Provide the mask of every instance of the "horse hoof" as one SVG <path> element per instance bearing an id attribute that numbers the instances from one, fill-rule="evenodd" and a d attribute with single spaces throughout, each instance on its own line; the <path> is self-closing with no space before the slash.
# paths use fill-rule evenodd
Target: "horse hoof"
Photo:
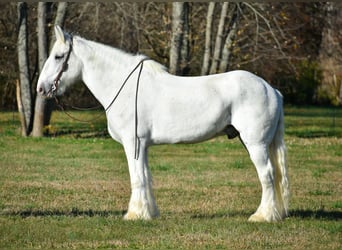
<path id="1" fill-rule="evenodd" d="M 138 214 L 132 212 L 128 212 L 124 215 L 123 219 L 124 217 L 124 220 L 135 220 L 144 219 L 143 217 L 138 215 Z"/>
<path id="2" fill-rule="evenodd" d="M 124 220 L 150 220 L 152 219 L 151 216 L 138 214 L 134 212 L 127 212 L 124 216 L 124 218 L 123 216 Z"/>
<path id="3" fill-rule="evenodd" d="M 267 222 L 267 221 L 264 216 L 263 216 L 260 214 L 254 213 L 256 214 L 251 215 L 248 220 L 250 222 Z"/>

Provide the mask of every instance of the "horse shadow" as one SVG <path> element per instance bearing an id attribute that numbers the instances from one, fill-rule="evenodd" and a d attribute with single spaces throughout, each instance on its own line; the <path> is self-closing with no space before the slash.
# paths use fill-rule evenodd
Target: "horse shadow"
<path id="1" fill-rule="evenodd" d="M 25 210 L 12 212 L 2 213 L 2 215 L 9 216 L 19 216 L 23 218 L 34 217 L 68 217 L 122 217 L 126 212 L 125 210 L 121 210 L 113 211 L 103 210 L 103 211 L 88 209 L 90 210 L 81 210 L 77 208 L 72 208 L 72 209 L 68 211 L 64 210 L 39 210 L 27 209 Z"/>
<path id="2" fill-rule="evenodd" d="M 342 211 L 326 211 L 322 209 L 314 210 L 294 209 L 296 210 L 290 210 L 289 213 L 289 218 L 308 219 L 325 220 L 338 221 L 342 219 Z M 193 219 L 206 219 L 225 218 L 244 217 L 248 217 L 254 212 L 250 211 L 248 212 L 246 211 L 233 211 L 225 213 L 203 214 L 193 214 L 189 216 Z"/>
<path id="3" fill-rule="evenodd" d="M 294 210 L 290 211 L 290 217 L 305 219 L 314 219 L 333 220 L 341 220 L 342 218 L 342 211 L 325 211 L 324 209 L 312 210 L 308 210 L 296 209 L 298 210 Z"/>
<path id="4" fill-rule="evenodd" d="M 36 210 L 30 209 L 19 211 L 0 213 L 1 215 L 6 216 L 19 216 L 23 218 L 32 217 L 53 217 L 55 216 L 60 217 L 64 216 L 69 217 L 123 217 L 127 210 L 117 210 L 113 211 L 103 210 L 104 211 L 90 209 L 86 210 L 81 210 L 77 208 L 73 208 L 69 211 L 63 210 Z M 309 219 L 324 220 L 338 221 L 342 219 L 342 211 L 326 211 L 322 209 L 314 210 L 309 210 L 297 209 L 295 210 L 290 210 L 289 214 L 289 218 Z M 203 219 L 207 220 L 220 218 L 249 217 L 252 213 L 252 211 L 230 211 L 232 212 L 206 213 L 202 213 L 190 214 L 190 219 Z"/>

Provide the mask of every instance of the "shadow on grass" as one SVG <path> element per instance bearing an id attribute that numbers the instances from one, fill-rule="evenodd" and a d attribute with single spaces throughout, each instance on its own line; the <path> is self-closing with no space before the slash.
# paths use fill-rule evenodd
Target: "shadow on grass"
<path id="1" fill-rule="evenodd" d="M 253 211 L 229 211 L 225 212 L 211 214 L 209 213 L 207 214 L 192 214 L 190 217 L 193 219 L 208 219 L 227 218 L 240 217 L 244 217 L 249 218 L 249 216 L 253 214 Z"/>
<path id="2" fill-rule="evenodd" d="M 295 131 L 291 132 L 291 131 L 285 133 L 290 136 L 295 136 L 301 138 L 307 139 L 316 138 L 321 138 L 338 137 L 342 137 L 342 133 L 340 131 L 336 131 L 331 129 L 328 131 L 329 130 L 325 131 L 324 130 L 316 131 L 307 130 L 303 131 Z"/>
<path id="3" fill-rule="evenodd" d="M 335 220 L 337 221 L 342 219 L 342 212 L 340 211 L 335 211 L 313 210 L 293 210 L 291 211 L 290 212 L 290 218 L 311 219 Z M 225 213 L 205 214 L 194 214 L 190 216 L 193 219 L 205 219 L 226 218 L 239 217 L 243 217 L 250 218 L 248 217 L 254 213 L 252 211 L 246 212 L 248 211 L 233 211 L 229 212 L 229 211 Z"/>
<path id="4" fill-rule="evenodd" d="M 110 138 L 110 137 L 106 129 L 99 130 L 93 129 L 94 130 L 88 129 L 60 129 L 60 130 L 52 132 L 50 131 L 45 133 L 45 136 L 48 137 L 63 137 L 82 138 L 86 139 L 89 138 Z"/>
<path id="5" fill-rule="evenodd" d="M 293 106 L 293 107 L 288 106 L 286 107 L 285 108 L 285 116 L 307 117 L 322 117 L 331 118 L 335 117 L 337 118 L 342 117 L 342 108 L 339 106 L 296 106 L 298 107 Z"/>
<path id="6" fill-rule="evenodd" d="M 320 209 L 318 210 L 294 210 L 290 211 L 290 217 L 302 218 L 303 219 L 309 218 L 316 219 L 335 220 L 341 220 L 342 218 L 342 212 L 340 211 L 327 211 Z"/>
<path id="7" fill-rule="evenodd" d="M 32 209 L 15 212 L 8 212 L 0 214 L 0 215 L 9 216 L 19 216 L 23 218 L 32 217 L 47 217 L 54 216 L 77 217 L 93 217 L 97 216 L 102 217 L 109 217 L 113 216 L 115 217 L 119 216 L 119 217 L 123 216 L 126 212 L 125 210 L 121 211 L 108 211 L 104 210 L 104 211 L 84 210 L 80 210 L 76 208 L 73 208 L 73 209 L 69 211 L 55 210 L 30 210 Z"/>
<path id="8" fill-rule="evenodd" d="M 93 217 L 97 216 L 102 217 L 121 217 L 127 212 L 126 210 L 118 211 L 105 211 L 84 210 L 80 210 L 74 207 L 71 211 L 51 210 L 27 210 L 15 212 L 10 212 L 0 213 L 0 215 L 5 216 L 19 216 L 23 218 L 32 217 L 46 217 L 57 216 L 74 217 Z M 289 218 L 312 219 L 337 220 L 335 221 L 342 220 L 342 212 L 340 211 L 309 210 L 291 210 Z M 192 219 L 210 219 L 221 218 L 244 217 L 249 218 L 249 216 L 254 213 L 251 211 L 232 211 L 230 212 L 226 212 L 210 214 L 191 214 L 190 217 Z"/>

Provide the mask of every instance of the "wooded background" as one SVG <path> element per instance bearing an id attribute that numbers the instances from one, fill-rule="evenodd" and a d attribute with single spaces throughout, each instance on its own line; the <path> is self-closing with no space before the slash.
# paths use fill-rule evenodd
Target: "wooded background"
<path id="1" fill-rule="evenodd" d="M 71 33 L 119 48 L 132 53 L 143 53 L 168 67 L 170 72 L 179 75 L 205 75 L 239 69 L 248 70 L 262 77 L 283 93 L 286 103 L 295 104 L 324 104 L 341 105 L 342 95 L 342 4 L 337 2 L 277 3 L 238 3 L 234 2 L 216 3 L 212 2 L 198 3 L 155 3 L 151 2 L 137 3 L 114 2 L 110 3 L 89 2 L 81 3 L 0 3 L 0 110 L 14 110 L 18 109 L 17 96 L 23 101 L 21 106 L 27 117 L 23 118 L 26 128 L 23 134 L 29 134 L 37 128 L 37 136 L 41 135 L 42 127 L 48 124 L 52 106 L 44 100 L 36 97 L 35 88 L 39 72 L 53 42 L 53 26 L 58 23 Z M 83 85 L 74 86 L 81 94 L 75 98 L 70 94 L 66 96 L 66 102 L 79 106 L 96 106 L 96 101 Z M 36 117 L 39 125 L 34 125 Z"/>

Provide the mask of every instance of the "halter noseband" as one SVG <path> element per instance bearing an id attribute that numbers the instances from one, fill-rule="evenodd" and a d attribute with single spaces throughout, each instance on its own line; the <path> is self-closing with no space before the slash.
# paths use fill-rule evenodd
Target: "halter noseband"
<path id="1" fill-rule="evenodd" d="M 59 87 L 60 80 L 64 72 L 66 72 L 68 68 L 68 63 L 70 56 L 71 53 L 73 48 L 73 38 L 71 35 L 70 40 L 70 44 L 68 52 L 66 58 L 63 63 L 62 66 L 62 67 L 55 79 L 51 88 L 51 91 L 50 91 L 52 94 L 56 94 L 58 90 L 58 85 Z"/>

